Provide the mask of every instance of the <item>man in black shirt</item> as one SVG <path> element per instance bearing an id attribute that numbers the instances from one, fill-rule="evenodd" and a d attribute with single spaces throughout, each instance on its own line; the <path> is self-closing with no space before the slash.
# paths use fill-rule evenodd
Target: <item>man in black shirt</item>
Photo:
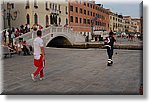
<path id="1" fill-rule="evenodd" d="M 115 41 L 116 41 L 114 37 L 113 38 L 114 33 L 112 32 L 110 32 L 109 35 L 109 37 L 107 37 L 107 46 L 106 44 L 107 48 L 108 60 L 108 64 L 106 65 L 111 66 L 113 63 L 112 59 L 113 53 L 113 48 L 114 50 L 113 46 Z"/>

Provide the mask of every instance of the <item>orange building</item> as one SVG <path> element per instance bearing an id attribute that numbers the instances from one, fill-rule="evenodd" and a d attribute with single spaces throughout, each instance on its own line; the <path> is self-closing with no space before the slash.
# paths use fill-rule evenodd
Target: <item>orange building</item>
<path id="1" fill-rule="evenodd" d="M 91 1 L 75 0 L 70 0 L 72 1 L 67 4 L 69 4 L 68 7 L 69 12 L 68 16 L 69 20 L 69 27 L 71 27 L 74 31 L 81 32 L 83 34 L 91 34 L 92 32 L 92 27 L 93 29 L 93 30 L 100 31 L 108 31 L 109 29 L 109 11 L 107 9 L 103 8 L 103 5 L 99 4 L 95 4 L 95 1 Z"/>

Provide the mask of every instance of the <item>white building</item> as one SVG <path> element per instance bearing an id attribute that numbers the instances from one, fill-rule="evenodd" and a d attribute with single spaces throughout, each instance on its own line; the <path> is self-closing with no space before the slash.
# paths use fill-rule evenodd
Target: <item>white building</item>
<path id="1" fill-rule="evenodd" d="M 3 2 L 4 8 L 4 14 L 5 18 L 4 23 L 5 28 L 7 28 L 9 27 L 8 23 L 8 19 L 6 19 L 8 15 L 9 11 L 8 7 L 10 7 L 10 13 L 12 17 L 10 19 L 10 26 L 13 27 L 20 27 L 20 25 L 22 25 L 29 24 L 31 28 L 34 24 L 38 24 L 44 27 L 46 27 L 46 25 L 51 25 L 64 26 L 67 22 L 68 24 L 68 13 L 67 15 L 68 9 L 68 2 L 66 2 L 62 0 L 53 1 L 51 0 L 27 0 L 19 2 L 15 2 L 14 0 L 12 1 L 5 1 Z M 12 14 L 15 14 L 16 18 L 17 19 L 13 20 L 11 19 L 14 18 L 14 15 Z"/>

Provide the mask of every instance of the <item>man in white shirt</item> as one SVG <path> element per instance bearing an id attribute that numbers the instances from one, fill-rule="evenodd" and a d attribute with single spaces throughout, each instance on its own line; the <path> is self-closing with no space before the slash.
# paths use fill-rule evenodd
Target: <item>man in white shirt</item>
<path id="1" fill-rule="evenodd" d="M 34 40 L 33 42 L 34 50 L 34 64 L 37 68 L 37 70 L 32 74 L 31 75 L 33 81 L 35 81 L 35 76 L 36 78 L 39 73 L 40 75 L 40 80 L 43 80 L 44 74 L 43 67 L 44 69 L 45 61 L 45 55 L 43 41 L 41 37 L 42 35 L 42 31 L 38 30 L 37 32 L 37 36 Z"/>

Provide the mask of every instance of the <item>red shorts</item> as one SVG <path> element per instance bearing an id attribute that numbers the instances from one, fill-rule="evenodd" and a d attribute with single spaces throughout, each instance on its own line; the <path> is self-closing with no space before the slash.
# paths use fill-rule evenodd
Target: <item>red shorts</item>
<path id="1" fill-rule="evenodd" d="M 43 57 L 42 55 L 41 55 L 39 60 L 34 59 L 34 65 L 39 68 L 43 68 L 43 59 L 42 61 Z"/>

